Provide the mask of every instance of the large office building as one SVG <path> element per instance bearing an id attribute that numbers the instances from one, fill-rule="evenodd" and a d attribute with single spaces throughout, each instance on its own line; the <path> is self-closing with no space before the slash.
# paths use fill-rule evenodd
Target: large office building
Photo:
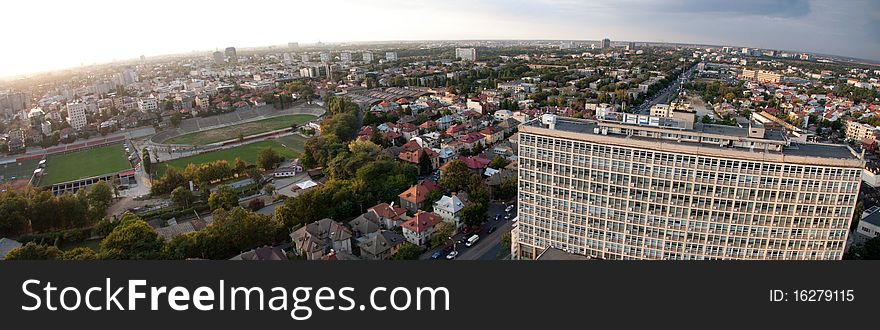
<path id="1" fill-rule="evenodd" d="M 601 48 L 603 49 L 607 49 L 611 47 L 611 43 L 610 39 L 606 38 L 602 40 L 601 44 Z"/>
<path id="2" fill-rule="evenodd" d="M 766 129 L 756 120 L 744 128 L 695 123 L 693 114 L 683 113 L 665 117 L 603 112 L 594 119 L 574 119 L 547 115 L 525 123 L 519 129 L 519 170 L 518 220 L 512 234 L 512 254 L 515 259 L 536 259 L 545 249 L 552 248 L 596 259 L 772 259 L 817 260 L 842 258 L 859 191 L 863 157 L 847 146 L 799 143 L 790 139 L 785 131 Z"/>
<path id="3" fill-rule="evenodd" d="M 455 50 L 455 54 L 456 58 L 461 60 L 464 61 L 472 61 L 470 62 L 476 61 L 477 55 L 476 57 L 476 52 L 475 48 L 456 48 Z"/>

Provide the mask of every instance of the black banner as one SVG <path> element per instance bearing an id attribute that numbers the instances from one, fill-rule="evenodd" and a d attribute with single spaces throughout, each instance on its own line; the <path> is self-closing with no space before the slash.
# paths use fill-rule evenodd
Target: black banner
<path id="1" fill-rule="evenodd" d="M 552 262 L 244 262 L 220 261 L 160 262 L 6 262 L 0 262 L 0 315 L 5 325 L 25 326 L 30 329 L 69 328 L 100 329 L 173 329 L 187 327 L 228 329 L 270 326 L 297 328 L 436 329 L 511 328 L 630 328 L 638 326 L 689 328 L 707 328 L 739 326 L 751 328 L 840 327 L 862 323 L 873 324 L 880 301 L 879 262 L 641 262 L 619 261 Z"/>

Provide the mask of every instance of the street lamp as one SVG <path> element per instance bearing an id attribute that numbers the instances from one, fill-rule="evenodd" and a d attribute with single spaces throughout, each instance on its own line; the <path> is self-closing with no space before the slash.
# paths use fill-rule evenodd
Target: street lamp
<path id="1" fill-rule="evenodd" d="M 452 238 L 454 237 L 450 236 L 447 238 L 450 239 L 453 243 L 453 251 L 457 251 L 457 242 Z"/>

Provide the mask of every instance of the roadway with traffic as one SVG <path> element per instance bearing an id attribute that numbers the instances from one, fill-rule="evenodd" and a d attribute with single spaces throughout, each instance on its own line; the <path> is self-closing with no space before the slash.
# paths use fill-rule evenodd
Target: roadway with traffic
<path id="1" fill-rule="evenodd" d="M 490 203 L 488 207 L 488 220 L 483 225 L 478 235 L 479 239 L 473 245 L 469 247 L 465 244 L 467 240 L 472 234 L 457 233 L 445 246 L 429 250 L 422 255 L 419 259 L 430 259 L 447 260 L 450 252 L 443 249 L 451 247 L 459 253 L 452 260 L 491 260 L 506 259 L 509 253 L 502 244 L 502 239 L 505 233 L 509 233 L 514 219 L 516 215 L 516 207 L 509 207 L 510 212 L 506 212 L 510 204 L 496 203 Z"/>

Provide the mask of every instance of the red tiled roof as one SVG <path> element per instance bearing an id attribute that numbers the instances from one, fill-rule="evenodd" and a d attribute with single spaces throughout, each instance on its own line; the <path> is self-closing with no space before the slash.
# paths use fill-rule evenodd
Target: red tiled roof
<path id="1" fill-rule="evenodd" d="M 380 217 L 390 219 L 399 219 L 402 215 L 406 214 L 406 209 L 402 207 L 389 205 L 388 203 L 381 203 L 369 209 L 376 213 Z"/>
<path id="2" fill-rule="evenodd" d="M 434 227 L 443 221 L 443 220 L 440 216 L 429 212 L 420 211 L 410 219 L 402 224 L 402 227 L 415 232 L 420 233 L 428 230 Z"/>
<path id="3" fill-rule="evenodd" d="M 417 204 L 424 202 L 427 198 L 431 191 L 438 190 L 439 186 L 431 180 L 423 180 L 423 181 L 411 187 L 398 196 L 410 202 Z"/>

